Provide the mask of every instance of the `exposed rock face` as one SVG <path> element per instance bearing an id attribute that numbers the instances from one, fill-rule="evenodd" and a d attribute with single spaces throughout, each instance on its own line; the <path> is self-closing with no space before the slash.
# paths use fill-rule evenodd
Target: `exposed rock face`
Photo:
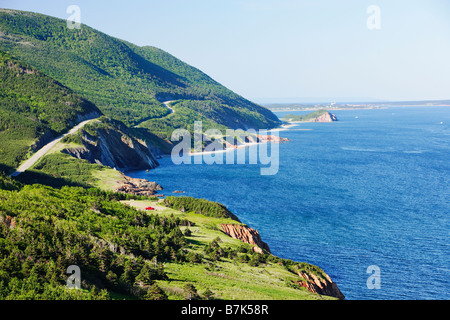
<path id="1" fill-rule="evenodd" d="M 278 143 L 282 143 L 290 141 L 290 140 L 286 138 L 280 137 L 273 135 L 257 135 L 258 141 L 259 142 L 269 142 Z"/>
<path id="2" fill-rule="evenodd" d="M 97 129 L 96 137 L 91 135 L 85 131 L 81 131 L 81 136 L 84 147 L 72 148 L 64 149 L 62 152 L 69 154 L 80 159 L 85 159 L 92 163 L 96 163 L 123 171 L 132 170 L 142 170 L 156 168 L 159 164 L 144 142 L 132 137 L 119 128 L 116 129 L 106 128 Z"/>
<path id="3" fill-rule="evenodd" d="M 317 293 L 321 295 L 325 295 L 335 297 L 339 299 L 344 300 L 345 298 L 341 291 L 340 291 L 338 287 L 331 279 L 328 275 L 324 274 L 325 278 L 319 278 L 315 275 L 311 273 L 302 272 L 298 272 L 298 276 L 306 280 L 300 280 L 296 283 L 306 288 L 313 293 Z"/>
<path id="4" fill-rule="evenodd" d="M 100 111 L 94 111 L 89 113 L 83 114 L 79 114 L 78 113 L 77 118 L 75 123 L 72 123 L 72 126 L 74 126 L 78 123 L 80 123 L 86 120 L 93 119 L 100 117 L 102 115 Z"/>
<path id="5" fill-rule="evenodd" d="M 260 134 L 256 135 L 256 138 L 252 136 L 249 136 L 246 138 L 247 142 L 256 142 L 260 143 L 267 142 L 278 143 L 282 143 L 290 141 L 288 138 L 279 137 L 274 135 L 258 135 Z"/>
<path id="6" fill-rule="evenodd" d="M 337 286 L 325 272 L 321 277 L 317 277 L 313 272 L 298 271 L 296 272 L 300 278 L 296 283 L 301 286 L 306 288 L 311 292 L 323 295 L 335 297 L 344 301 L 345 297 Z M 245 225 L 229 224 L 221 224 L 222 231 L 226 234 L 233 238 L 238 239 L 246 243 L 254 245 L 253 250 L 259 253 L 270 253 L 269 245 L 262 241 L 258 231 L 251 228 Z"/>
<path id="7" fill-rule="evenodd" d="M 154 195 L 156 191 L 163 190 L 161 186 L 155 182 L 151 182 L 144 179 L 133 178 L 123 175 L 124 180 L 119 186 L 115 188 L 115 191 L 125 193 L 137 195 L 149 196 Z"/>
<path id="8" fill-rule="evenodd" d="M 253 249 L 255 252 L 264 253 L 264 251 L 270 253 L 270 248 L 266 243 L 262 241 L 260 235 L 258 231 L 249 227 L 245 225 L 229 224 L 221 224 L 222 231 L 226 234 L 233 238 L 238 239 L 246 243 L 254 245 Z"/>
<path id="9" fill-rule="evenodd" d="M 311 122 L 331 122 L 338 121 L 336 116 L 335 115 L 328 112 L 327 112 L 322 115 L 310 121 Z"/>

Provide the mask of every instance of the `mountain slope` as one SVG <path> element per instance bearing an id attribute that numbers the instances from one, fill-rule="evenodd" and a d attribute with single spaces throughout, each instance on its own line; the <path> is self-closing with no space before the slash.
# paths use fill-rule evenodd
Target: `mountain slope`
<path id="1" fill-rule="evenodd" d="M 43 144 L 65 132 L 84 119 L 98 117 L 101 113 L 94 104 L 82 98 L 69 89 L 32 67 L 15 59 L 0 50 L 0 163 L 15 167 L 21 162 L 26 159 L 29 152 L 39 149 Z"/>
<path id="2" fill-rule="evenodd" d="M 270 111 L 247 100 L 227 89 L 197 69 L 190 66 L 160 49 L 149 47 L 139 47 L 129 43 L 109 36 L 84 25 L 79 29 L 70 30 L 66 26 L 66 21 L 41 14 L 1 9 L 0 14 L 0 50 L 5 50 L 31 64 L 95 103 L 104 114 L 132 126 L 139 124 L 146 120 L 168 116 L 171 112 L 161 102 L 168 100 L 186 100 L 191 103 L 182 105 L 219 124 L 234 128 L 270 128 L 279 124 L 278 118 Z M 171 115 L 186 126 L 191 119 L 177 115 Z M 152 130 L 152 121 L 144 126 Z M 166 133 L 174 128 L 168 123 Z"/>
<path id="3" fill-rule="evenodd" d="M 74 130 L 87 119 L 99 118 L 103 113 L 92 103 L 84 99 L 66 87 L 34 68 L 0 51 L 0 172 L 11 173 L 16 169 L 18 173 L 29 169 L 31 165 L 42 160 L 42 156 L 54 149 L 60 149 L 63 144 L 60 137 L 63 133 L 68 134 L 63 140 L 74 140 L 78 135 Z M 123 169 L 148 169 L 156 167 L 158 163 L 153 156 L 153 147 L 144 141 L 152 138 L 147 133 L 142 133 L 137 129 L 131 129 L 125 126 L 122 122 L 109 120 L 104 116 L 90 125 L 90 152 L 85 155 L 90 162 Z M 43 161 L 51 164 L 44 173 L 68 179 L 78 175 L 82 164 L 53 155 L 57 161 Z M 68 161 L 71 163 L 72 171 L 66 166 L 59 173 L 56 169 Z M 91 166 L 92 171 L 104 170 L 99 166 Z M 83 148 L 82 142 L 79 147 Z"/>

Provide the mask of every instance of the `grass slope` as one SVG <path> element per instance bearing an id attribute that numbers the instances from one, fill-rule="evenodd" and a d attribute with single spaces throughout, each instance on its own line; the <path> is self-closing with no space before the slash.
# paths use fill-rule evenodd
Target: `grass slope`
<path id="1" fill-rule="evenodd" d="M 302 300 L 333 299 L 333 298 L 312 293 L 294 283 L 301 278 L 289 270 L 290 263 L 298 266 L 300 270 L 306 270 L 322 277 L 324 272 L 319 268 L 305 263 L 296 263 L 270 255 L 263 256 L 252 251 L 251 246 L 230 237 L 220 231 L 220 224 L 242 224 L 232 219 L 220 217 L 212 217 L 192 212 L 183 212 L 165 207 L 156 200 L 144 201 L 131 200 L 121 202 L 141 210 L 151 205 L 159 216 L 174 216 L 191 222 L 192 226 L 179 226 L 184 234 L 188 228 L 187 247 L 191 257 L 195 256 L 200 257 L 201 261 L 180 263 L 168 262 L 164 265 L 169 278 L 165 280 L 157 280 L 158 286 L 164 289 L 170 299 L 178 300 L 186 298 L 186 284 L 192 284 L 202 298 L 207 291 L 214 293 L 213 298 L 229 300 Z M 218 257 L 214 253 L 206 254 L 214 242 L 218 242 L 219 250 L 227 251 L 227 247 L 237 252 L 235 256 L 230 257 L 225 255 Z"/>

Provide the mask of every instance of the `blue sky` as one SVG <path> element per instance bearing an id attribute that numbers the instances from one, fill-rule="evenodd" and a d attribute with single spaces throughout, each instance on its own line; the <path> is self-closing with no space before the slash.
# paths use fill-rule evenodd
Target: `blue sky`
<path id="1" fill-rule="evenodd" d="M 108 34 L 141 45 L 152 45 L 160 48 L 203 71 L 219 82 L 241 95 L 257 101 L 331 100 L 344 100 L 348 98 L 401 100 L 450 99 L 450 0 L 397 0 L 393 1 L 377 0 L 317 0 L 313 1 L 285 0 L 167 0 L 128 1 L 1 0 L 0 7 L 38 12 L 62 18 L 69 18 L 65 8 L 74 3 L 80 7 L 82 22 Z M 371 4 L 380 7 L 380 30 L 368 30 L 366 22 L 370 15 L 366 11 Z"/>

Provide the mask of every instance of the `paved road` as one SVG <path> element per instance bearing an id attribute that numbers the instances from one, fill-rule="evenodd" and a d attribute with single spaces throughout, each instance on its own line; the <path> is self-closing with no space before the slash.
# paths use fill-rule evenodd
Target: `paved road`
<path id="1" fill-rule="evenodd" d="M 85 125 L 90 122 L 99 119 L 97 118 L 95 119 L 91 119 L 84 121 L 80 123 L 74 127 L 67 133 L 55 139 L 41 148 L 30 158 L 20 165 L 18 169 L 12 175 L 11 173 L 11 177 L 15 177 L 19 175 L 30 168 L 32 166 L 51 149 L 63 138 L 68 135 L 75 133 Z"/>
<path id="2" fill-rule="evenodd" d="M 161 102 L 163 104 L 172 112 L 168 113 L 171 114 L 175 113 L 175 110 L 174 109 L 170 107 L 170 103 L 174 102 L 177 100 L 173 100 L 169 101 Z M 134 128 L 138 128 L 141 124 L 149 120 L 147 119 L 148 120 L 143 120 L 143 121 L 134 126 Z M 161 118 L 167 117 L 165 116 Z M 153 118 L 156 119 L 158 118 Z"/>
<path id="3" fill-rule="evenodd" d="M 175 110 L 169 106 L 169 104 L 177 100 L 173 100 L 171 101 L 167 101 L 162 103 L 171 111 L 171 114 L 176 112 L 175 111 Z"/>
<path id="4" fill-rule="evenodd" d="M 93 119 L 84 121 L 80 123 L 74 127 L 67 133 L 55 139 L 40 149 L 30 158 L 20 165 L 18 169 L 10 177 L 14 177 L 19 175 L 30 168 L 32 166 L 41 158 L 51 149 L 63 138 L 68 135 L 72 134 L 76 132 L 80 129 L 86 124 L 90 122 L 98 119 L 99 118 Z M 168 101 L 162 102 L 171 112 L 170 114 L 175 113 L 174 109 L 170 107 L 170 103 L 171 103 L 177 100 Z M 136 127 L 139 125 L 135 126 Z"/>

